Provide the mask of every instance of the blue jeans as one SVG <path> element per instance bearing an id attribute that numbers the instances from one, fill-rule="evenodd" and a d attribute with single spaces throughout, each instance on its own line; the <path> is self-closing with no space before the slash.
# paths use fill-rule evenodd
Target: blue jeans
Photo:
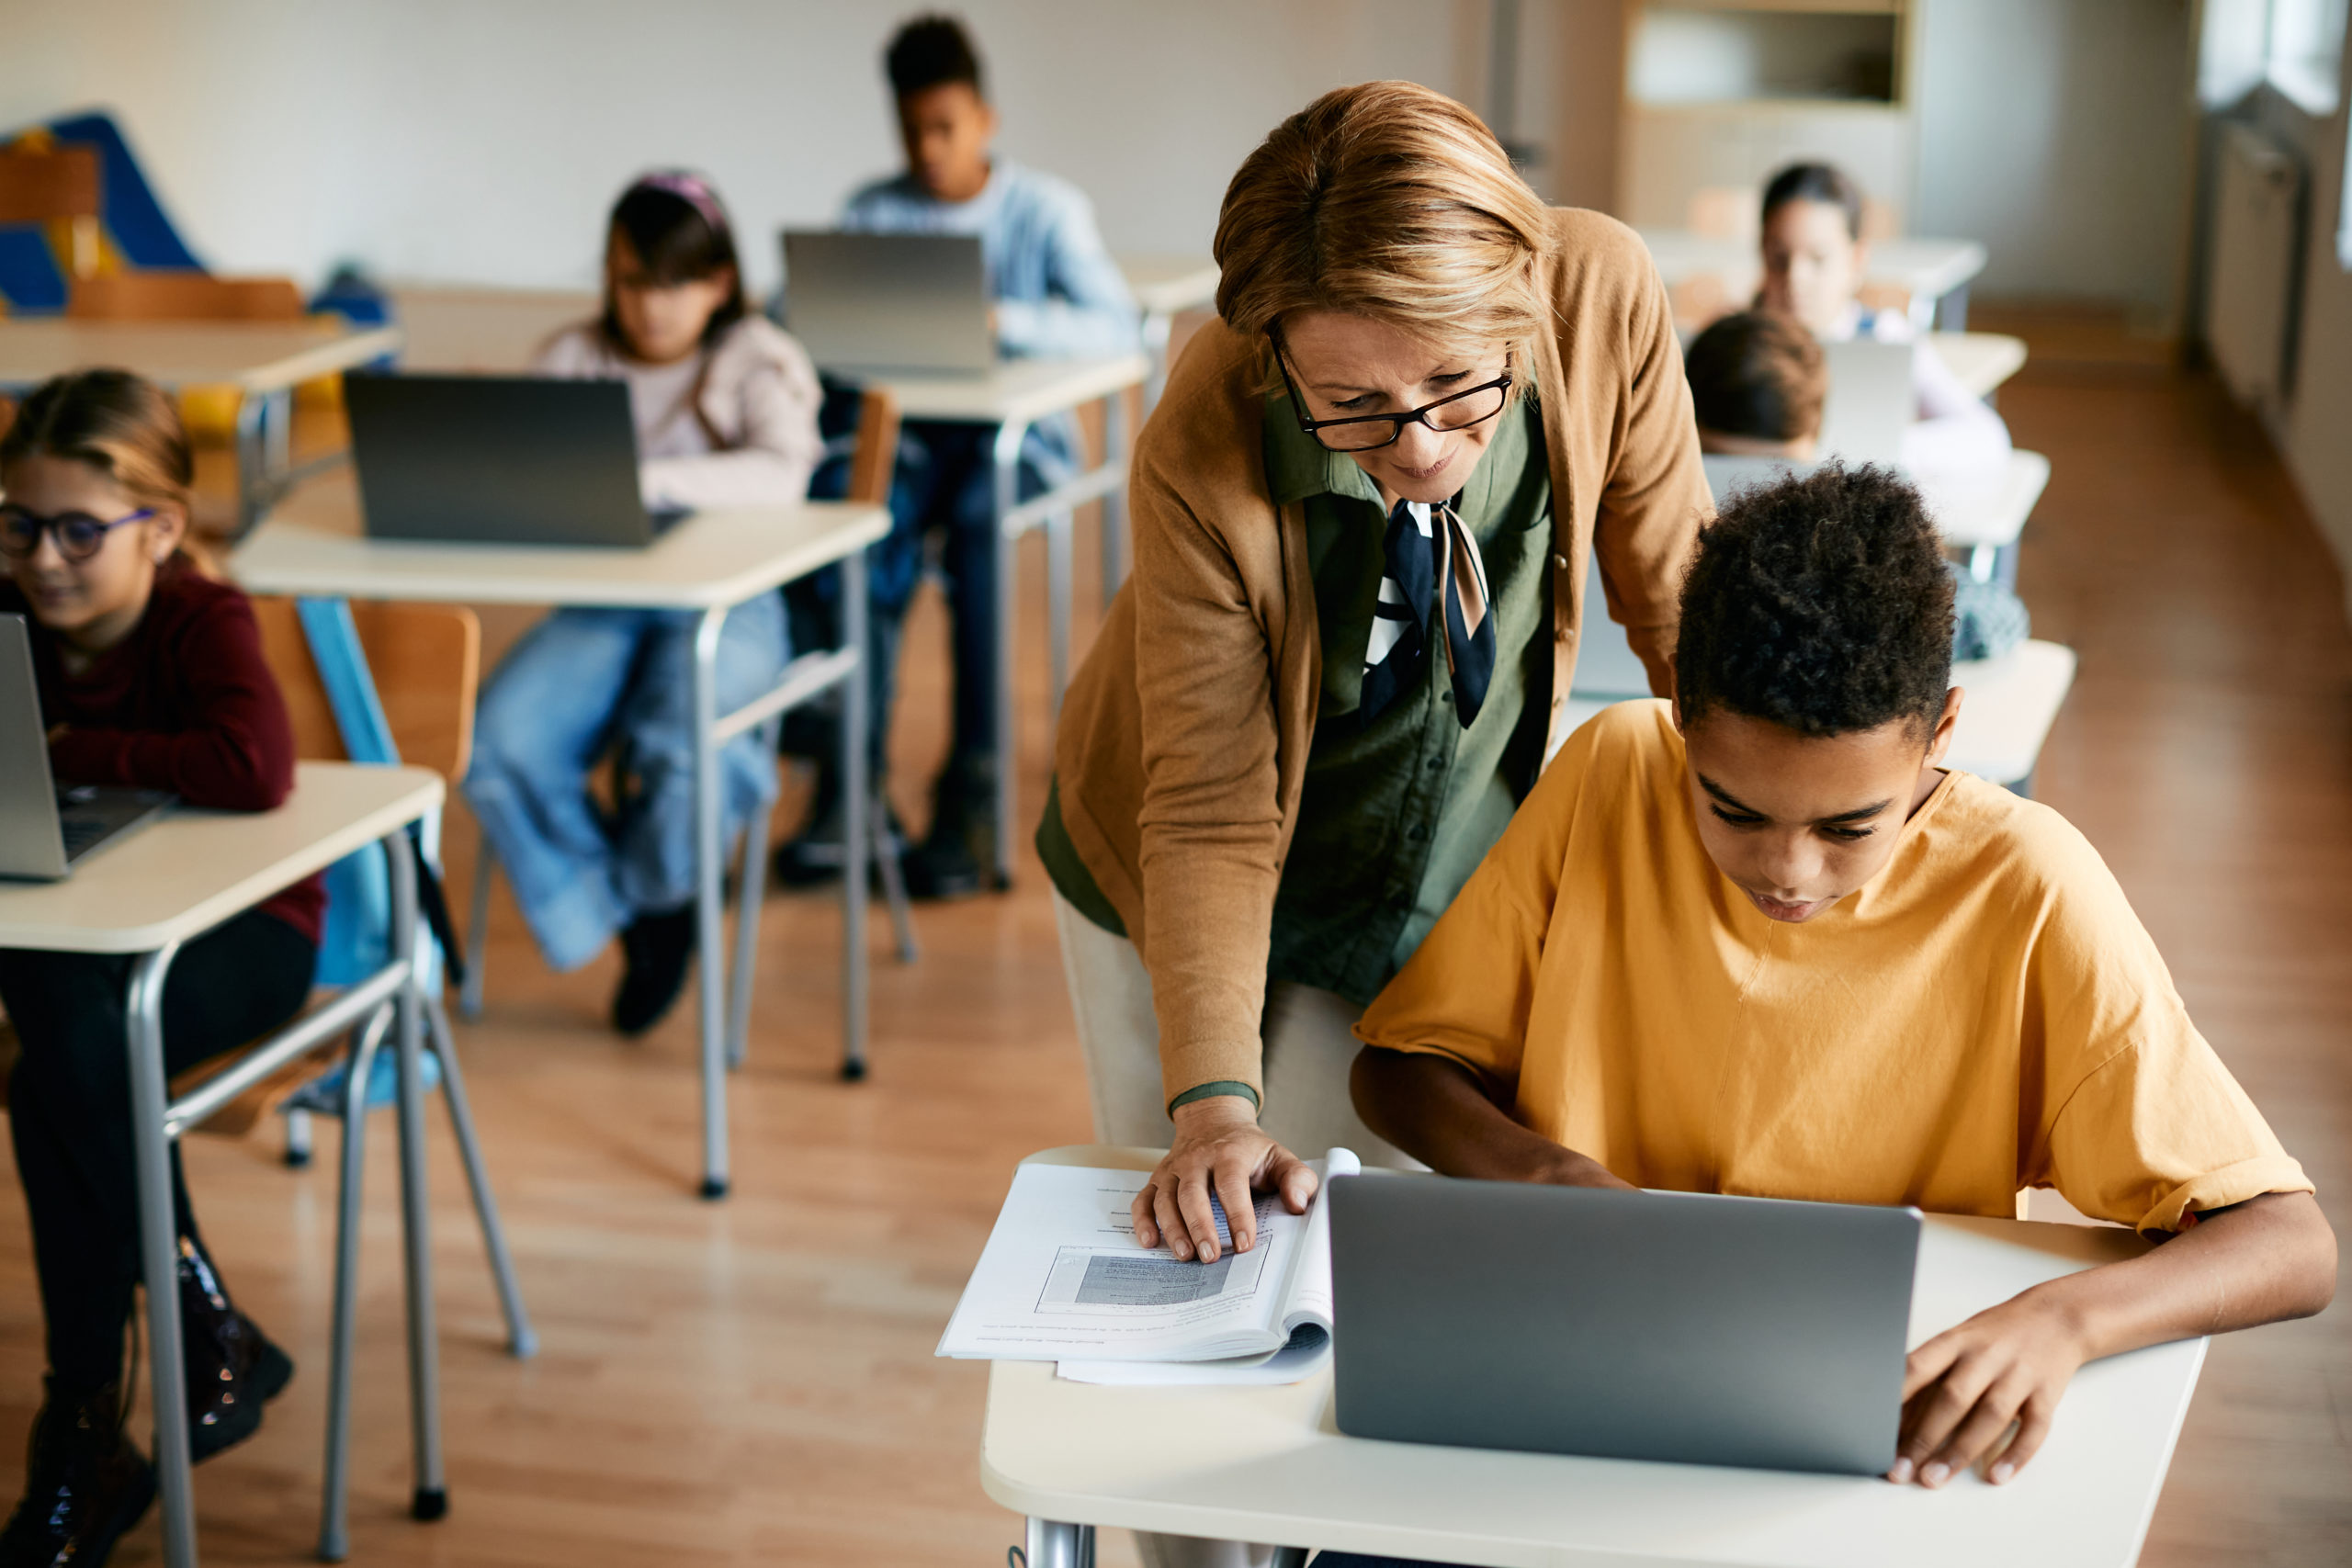
<path id="1" fill-rule="evenodd" d="M 516 644 L 487 683 L 478 705 L 475 744 L 464 790 L 544 956 L 560 972 L 583 966 L 639 915 L 677 909 L 695 897 L 693 644 L 697 615 L 684 612 L 599 608 L 560 608 Z M 788 653 L 781 599 L 764 592 L 733 608 L 724 625 L 716 662 L 717 704 L 722 716 L 773 686 Z M 775 765 L 755 732 L 736 738 L 721 750 L 722 843 L 729 843 L 776 793 Z M 608 812 L 588 792 L 589 772 L 608 754 L 618 764 L 619 805 Z"/>

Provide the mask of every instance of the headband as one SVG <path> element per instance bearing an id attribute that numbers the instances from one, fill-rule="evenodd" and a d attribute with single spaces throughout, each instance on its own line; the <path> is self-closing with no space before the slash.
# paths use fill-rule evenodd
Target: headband
<path id="1" fill-rule="evenodd" d="M 666 171 L 644 175 L 632 186 L 631 190 L 647 189 L 659 190 L 676 197 L 691 205 L 715 232 L 727 233 L 730 228 L 716 195 L 707 183 L 695 175 L 683 171 Z"/>

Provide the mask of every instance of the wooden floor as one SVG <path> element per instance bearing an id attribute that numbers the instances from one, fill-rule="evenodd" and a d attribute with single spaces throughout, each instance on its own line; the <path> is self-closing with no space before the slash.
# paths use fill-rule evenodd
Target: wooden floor
<path id="1" fill-rule="evenodd" d="M 451 1515 L 437 1525 L 411 1523 L 390 1120 L 379 1119 L 367 1238 L 353 1561 L 444 1564 L 999 1562 L 1018 1525 L 981 1494 L 976 1457 L 986 1371 L 930 1352 L 1021 1153 L 1089 1136 L 1087 1107 L 1043 882 L 1032 856 L 1012 896 L 920 911 L 923 960 L 911 969 L 876 959 L 873 1078 L 835 1081 L 837 919 L 828 898 L 779 896 L 769 908 L 751 1065 L 733 1083 L 737 1195 L 718 1206 L 695 1201 L 695 1103 L 688 1015 L 630 1045 L 602 1031 L 611 961 L 570 978 L 547 975 L 503 904 L 496 909 L 489 1017 L 461 1033 L 475 1101 L 544 1349 L 530 1364 L 503 1355 L 495 1304 L 447 1137 L 436 1141 L 436 1220 Z M 2041 361 L 2001 396 L 2020 444 L 2050 454 L 2055 475 L 2025 545 L 2023 583 L 2038 632 L 2080 649 L 2081 680 L 2042 762 L 2041 795 L 2080 824 L 2117 868 L 2208 1033 L 2314 1176 L 2339 1231 L 2352 1223 L 2352 658 L 2338 575 L 2273 458 L 2206 384 L 2150 365 Z M 2147 1564 L 2343 1564 L 2352 1552 L 2352 1309 L 2216 1344 L 2149 1540 Z M 200 1472 L 198 1511 L 209 1562 L 292 1563 L 315 1539 L 334 1190 L 331 1130 L 311 1171 L 284 1171 L 269 1141 L 191 1143 L 190 1171 L 207 1228 L 240 1301 L 290 1348 L 302 1371 L 258 1438 Z M 12 1474 L 40 1383 L 40 1323 L 19 1208 L 0 1202 L 0 1465 Z M 936 611 L 914 628 L 897 755 L 904 773 L 935 759 L 945 716 Z M 1023 739 L 1025 811 L 1035 812 L 1046 750 L 1042 627 L 1031 621 Z M 118 1554 L 128 1564 L 158 1556 L 153 1519 Z M 454 870 L 466 874 L 470 827 L 450 829 Z M 1129 1561 L 1125 1540 L 1104 1539 L 1105 1562 Z"/>

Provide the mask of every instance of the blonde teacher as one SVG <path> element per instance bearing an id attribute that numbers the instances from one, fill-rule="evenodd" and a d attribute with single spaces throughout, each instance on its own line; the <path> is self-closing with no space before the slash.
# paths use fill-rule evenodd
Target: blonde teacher
<path id="1" fill-rule="evenodd" d="M 1665 290 L 1639 239 L 1604 215 L 1544 206 L 1475 115 L 1435 91 L 1384 81 L 1331 92 L 1274 130 L 1230 182 L 1216 234 L 1219 320 L 1193 336 L 1139 441 L 1133 477 L 1134 571 L 1066 698 L 1039 847 L 1050 876 L 1101 1139 L 1170 1147 L 1132 1216 L 1139 1240 L 1207 1261 L 1219 1255 L 1211 1191 L 1232 1218 L 1232 1246 L 1252 1245 L 1251 1188 L 1303 1206 L 1315 1178 L 1300 1161 L 1341 1143 L 1374 1159 L 1398 1157 L 1358 1122 L 1350 1103 L 1351 1025 L 1456 896 L 1561 740 L 1581 629 L 1602 610 L 1583 593 L 1589 556 L 1659 694 L 1668 693 L 1679 578 L 1710 502 Z"/>

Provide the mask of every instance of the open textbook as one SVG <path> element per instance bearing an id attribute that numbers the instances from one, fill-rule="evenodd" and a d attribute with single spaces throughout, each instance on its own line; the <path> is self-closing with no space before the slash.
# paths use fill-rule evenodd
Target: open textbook
<path id="1" fill-rule="evenodd" d="M 1020 1167 L 989 1241 L 938 1347 L 944 1357 L 1060 1360 L 1063 1376 L 1099 1382 L 1204 1381 L 1171 1368 L 1157 1376 L 1137 1363 L 1217 1363 L 1216 1381 L 1261 1366 L 1265 1381 L 1290 1381 L 1305 1371 L 1289 1364 L 1317 1359 L 1331 1332 L 1333 1308 L 1328 1221 L 1321 1185 L 1305 1215 L 1291 1215 L 1275 1194 L 1259 1194 L 1256 1204 L 1257 1243 L 1249 1253 L 1234 1254 L 1222 1210 L 1217 1211 L 1221 1252 L 1214 1264 L 1181 1261 L 1166 1249 L 1139 1247 L 1133 1235 L 1130 1205 L 1150 1173 L 1037 1164 Z M 1338 1148 L 1311 1165 L 1322 1180 L 1361 1170 L 1354 1154 Z"/>

